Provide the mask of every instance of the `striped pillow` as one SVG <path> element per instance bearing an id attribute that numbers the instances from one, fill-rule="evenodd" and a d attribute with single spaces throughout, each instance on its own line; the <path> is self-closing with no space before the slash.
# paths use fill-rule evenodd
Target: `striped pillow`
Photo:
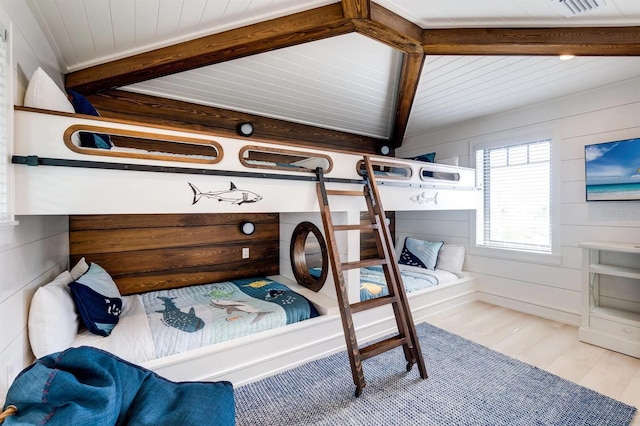
<path id="1" fill-rule="evenodd" d="M 399 260 L 399 264 L 421 267 L 426 269 L 435 270 L 438 254 L 443 244 L 443 241 L 433 242 L 407 237 L 405 240 L 404 247 Z"/>

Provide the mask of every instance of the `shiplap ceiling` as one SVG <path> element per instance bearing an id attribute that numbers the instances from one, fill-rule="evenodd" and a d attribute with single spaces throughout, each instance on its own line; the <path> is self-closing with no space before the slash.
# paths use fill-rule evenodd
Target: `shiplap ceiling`
<path id="1" fill-rule="evenodd" d="M 359 34 L 353 33 L 259 54 L 130 85 L 122 89 L 370 136 L 387 139 L 392 131 L 402 53 L 388 46 Z M 161 47 L 333 3 L 319 0 L 26 0 L 50 42 L 64 70 L 70 72 Z M 579 57 L 569 61 L 559 61 L 556 57 L 480 56 L 427 56 L 404 137 L 416 136 L 442 126 L 518 108 L 640 76 L 640 57 Z M 558 0 L 381 0 L 376 3 L 423 28 L 450 28 L 612 26 L 640 26 L 640 0 L 608 0 L 597 10 L 569 17 Z"/>

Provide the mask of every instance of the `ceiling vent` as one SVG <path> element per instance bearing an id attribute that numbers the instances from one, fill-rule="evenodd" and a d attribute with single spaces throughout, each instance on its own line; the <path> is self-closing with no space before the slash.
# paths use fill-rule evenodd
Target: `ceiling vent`
<path id="1" fill-rule="evenodd" d="M 567 17 L 578 15 L 584 13 L 593 11 L 606 5 L 606 0 L 557 0 L 559 4 L 559 7 L 562 11 Z"/>

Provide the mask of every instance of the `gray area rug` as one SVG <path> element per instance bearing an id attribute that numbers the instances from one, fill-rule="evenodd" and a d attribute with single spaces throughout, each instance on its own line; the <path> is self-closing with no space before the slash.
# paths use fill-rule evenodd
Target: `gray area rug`
<path id="1" fill-rule="evenodd" d="M 554 375 L 427 324 L 418 324 L 417 328 L 429 376 L 426 380 L 420 379 L 417 366 L 407 373 L 402 348 L 397 348 L 363 362 L 367 384 L 359 398 L 354 396 L 355 387 L 352 381 L 348 358 L 344 351 L 254 383 L 239 387 L 235 389 L 237 425 L 510 425 L 628 425 L 636 412 L 635 408 L 580 386 Z"/>

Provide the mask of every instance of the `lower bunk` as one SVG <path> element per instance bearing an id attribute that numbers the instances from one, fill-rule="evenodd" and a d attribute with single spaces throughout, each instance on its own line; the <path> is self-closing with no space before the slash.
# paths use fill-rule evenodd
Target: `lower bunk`
<path id="1" fill-rule="evenodd" d="M 311 319 L 189 351 L 142 363 L 146 367 L 171 380 L 229 380 L 237 386 L 261 379 L 345 349 L 345 342 L 340 315 L 335 300 L 313 293 L 281 276 L 271 277 L 303 294 L 311 300 L 315 300 L 316 306 L 325 313 Z M 448 283 L 409 293 L 408 298 L 415 323 L 425 322 L 431 316 L 444 311 L 457 309 L 476 300 L 475 279 L 465 272 L 462 277 Z M 390 307 L 386 306 L 362 312 L 353 317 L 358 340 L 362 343 L 382 337 L 395 331 L 395 320 Z M 349 366 L 345 364 L 345 374 L 349 374 Z"/>
<path id="2" fill-rule="evenodd" d="M 237 386 L 260 379 L 344 349 L 345 344 L 341 321 L 335 300 L 301 286 L 282 276 L 236 280 L 123 297 L 118 323 L 104 336 L 83 327 L 78 331 L 78 319 L 73 308 L 72 293 L 75 284 L 71 284 L 71 293 L 67 289 L 70 278 L 74 283 L 83 282 L 82 278 L 76 279 L 77 271 L 62 273 L 56 281 L 43 287 L 33 298 L 29 321 L 30 338 L 35 355 L 39 357 L 71 347 L 90 346 L 100 348 L 128 361 L 149 369 L 172 381 L 213 381 L 228 380 Z M 408 298 L 416 323 L 423 321 L 430 315 L 475 301 L 474 279 L 465 275 L 456 281 L 409 293 Z M 391 310 L 382 307 L 356 315 L 354 319 L 359 341 L 366 342 L 394 331 L 395 323 Z M 199 299 L 214 309 L 208 311 L 192 302 Z M 161 339 L 154 340 L 152 329 L 160 330 Z M 215 337 L 214 329 L 222 332 Z M 104 330 L 105 324 L 96 323 Z"/>

